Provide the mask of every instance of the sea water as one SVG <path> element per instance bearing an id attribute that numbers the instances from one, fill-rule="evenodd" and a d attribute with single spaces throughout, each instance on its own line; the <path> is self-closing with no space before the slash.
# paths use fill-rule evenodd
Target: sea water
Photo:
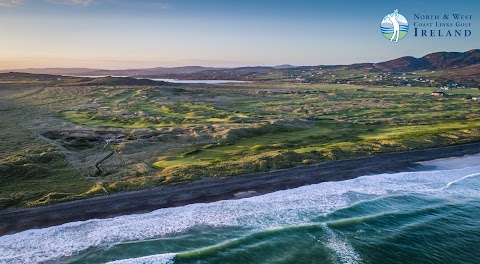
<path id="1" fill-rule="evenodd" d="M 114 218 L 71 223 L 43 229 L 31 230 L 0 237 L 0 263 L 201 263 L 427 263 L 480 263 L 480 155 L 463 158 L 440 160 L 422 164 L 425 170 L 390 174 L 371 175 L 340 182 L 327 182 L 240 200 L 232 200 L 163 209 L 145 214 L 122 216 Z"/>
<path id="2" fill-rule="evenodd" d="M 227 84 L 232 83 L 230 84 L 237 83 L 249 83 L 248 81 L 228 80 L 187 80 L 169 79 L 151 79 L 149 80 L 157 81 L 161 81 L 173 83 L 186 84 Z"/>

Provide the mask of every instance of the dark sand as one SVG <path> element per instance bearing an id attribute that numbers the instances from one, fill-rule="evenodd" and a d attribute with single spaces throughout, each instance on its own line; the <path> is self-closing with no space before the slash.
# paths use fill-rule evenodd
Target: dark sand
<path id="1" fill-rule="evenodd" d="M 268 172 L 231 177 L 219 178 L 210 178 L 175 186 L 168 186 L 115 194 L 42 207 L 8 210 L 0 211 L 0 235 L 8 234 L 34 228 L 42 228 L 75 221 L 81 221 L 90 219 L 107 218 L 122 215 L 143 213 L 162 208 L 181 206 L 194 203 L 202 203 L 228 199 L 235 199 L 318 183 L 329 181 L 340 181 L 366 175 L 413 170 L 419 168 L 418 162 L 451 157 L 458 157 L 480 153 L 480 143 L 397 153 L 386 154 L 361 158 L 328 162 L 318 164 Z"/>

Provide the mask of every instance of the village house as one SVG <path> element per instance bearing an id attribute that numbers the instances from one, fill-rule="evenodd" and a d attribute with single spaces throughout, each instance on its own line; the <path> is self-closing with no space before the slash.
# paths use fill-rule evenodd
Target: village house
<path id="1" fill-rule="evenodd" d="M 432 92 L 431 95 L 434 96 L 446 97 L 448 95 L 444 92 L 440 91 L 434 91 L 436 92 Z"/>

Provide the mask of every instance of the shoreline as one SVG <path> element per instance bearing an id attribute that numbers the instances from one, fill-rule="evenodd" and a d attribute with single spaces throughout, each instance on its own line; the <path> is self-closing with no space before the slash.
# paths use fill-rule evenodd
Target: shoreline
<path id="1" fill-rule="evenodd" d="M 124 215 L 146 213 L 162 208 L 175 207 L 196 203 L 205 203 L 223 200 L 244 198 L 307 185 L 330 181 L 341 181 L 374 174 L 391 173 L 411 170 L 422 167 L 418 162 L 476 154 L 480 154 L 480 143 L 469 144 L 402 152 L 390 153 L 345 160 L 332 161 L 311 165 L 260 173 L 218 178 L 208 178 L 188 183 L 113 194 L 40 207 L 0 210 L 0 236 L 30 229 L 50 227 L 70 222 L 83 221 L 92 219 L 107 218 Z"/>

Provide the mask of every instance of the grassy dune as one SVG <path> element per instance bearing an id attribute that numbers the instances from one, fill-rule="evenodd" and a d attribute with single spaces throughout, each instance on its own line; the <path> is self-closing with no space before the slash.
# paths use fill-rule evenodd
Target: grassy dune
<path id="1" fill-rule="evenodd" d="M 367 87 L 340 85 L 254 83 L 250 84 L 163 86 L 126 86 L 36 87 L 18 89 L 1 97 L 2 151 L 0 158 L 0 207 L 30 206 L 166 184 L 176 184 L 206 177 L 228 176 L 381 153 L 475 142 L 480 141 L 480 102 L 464 99 L 480 96 L 479 90 L 452 90 L 447 98 L 431 97 L 432 88 L 408 87 Z M 107 144 L 106 140 L 120 138 Z"/>
<path id="2" fill-rule="evenodd" d="M 0 139 L 0 208 L 39 205 L 70 199 L 89 190 L 93 184 L 84 178 L 68 163 L 60 150 L 54 145 L 40 138 L 33 132 L 21 125 L 38 117 L 38 113 L 30 106 L 23 106 L 16 103 L 19 99 L 37 95 L 36 89 L 31 90 L 11 91 L 7 94 L 4 87 L 0 89 L 4 91 L 0 100 L 0 126 L 1 130 Z"/>

